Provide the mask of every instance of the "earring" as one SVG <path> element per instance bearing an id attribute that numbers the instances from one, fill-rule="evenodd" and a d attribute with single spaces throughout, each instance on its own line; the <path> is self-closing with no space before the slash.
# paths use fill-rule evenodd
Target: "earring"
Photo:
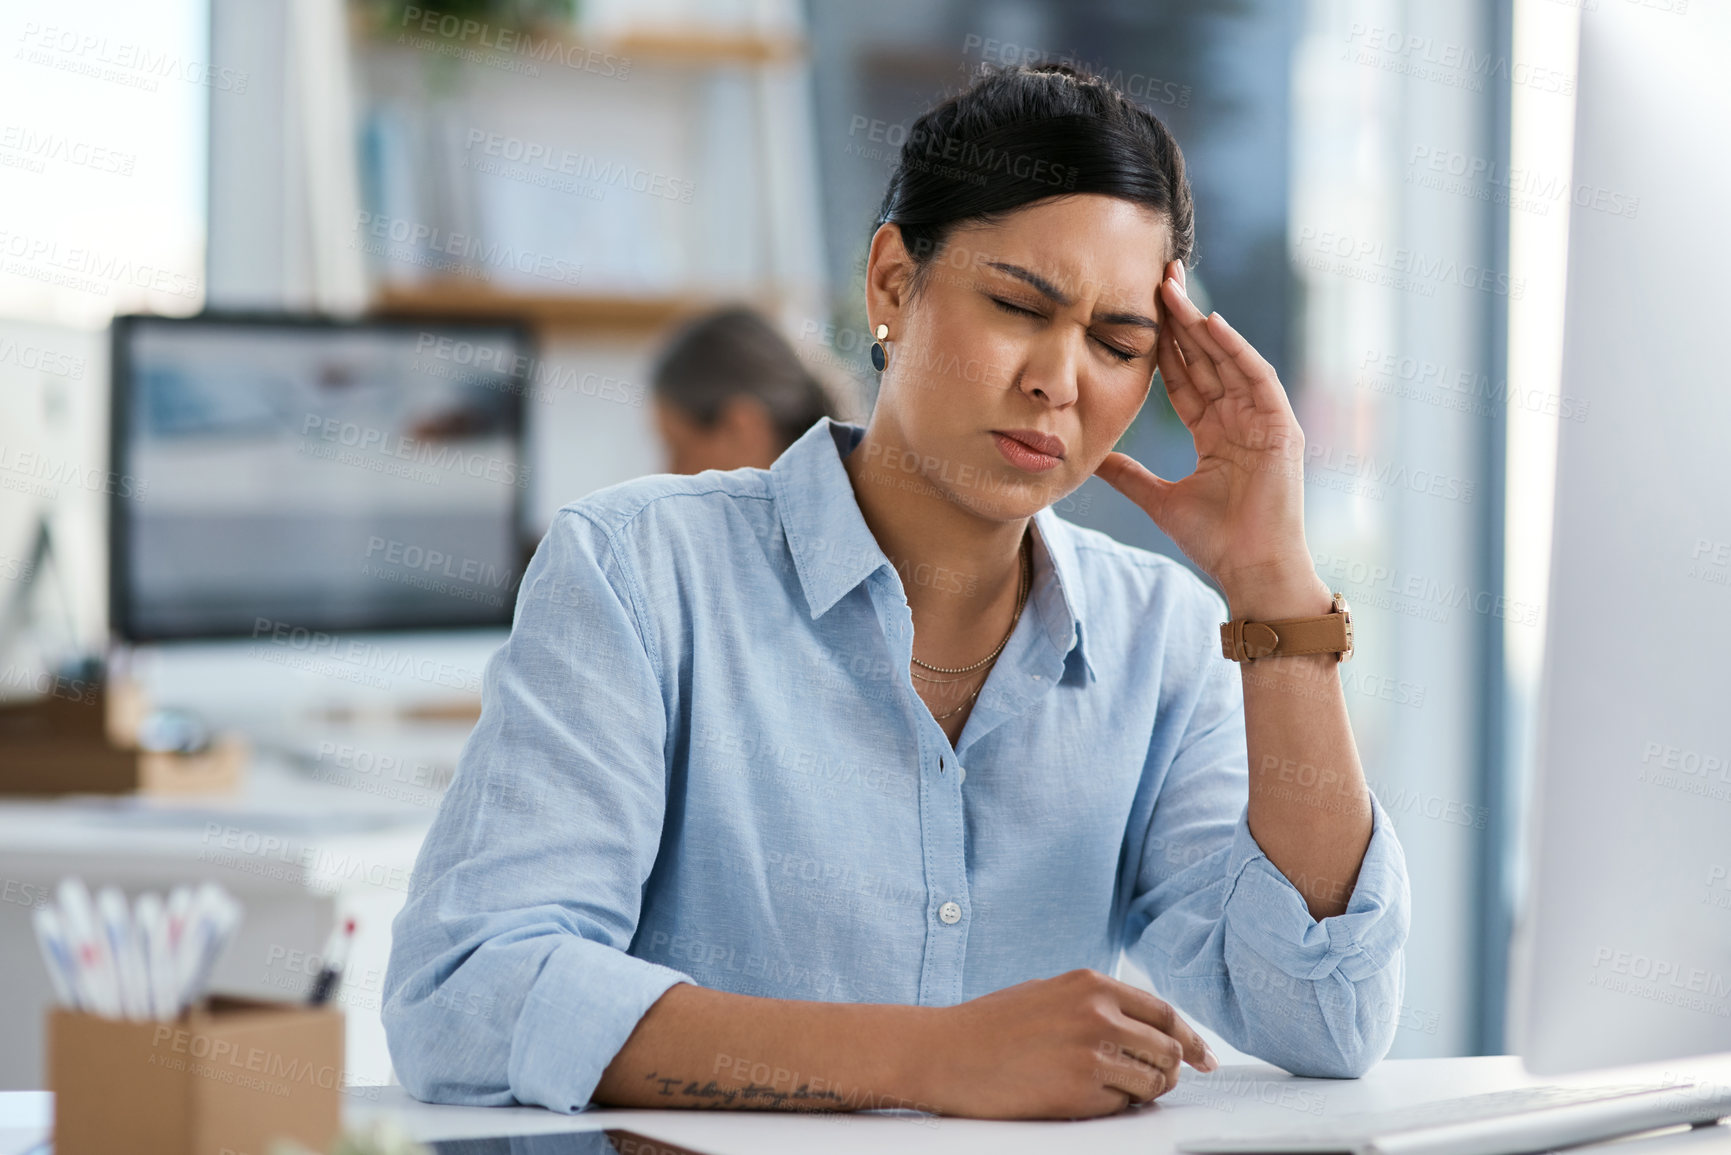
<path id="1" fill-rule="evenodd" d="M 887 350 L 883 343 L 888 336 L 889 330 L 887 324 L 879 324 L 876 328 L 875 335 L 876 339 L 870 350 L 871 361 L 876 371 L 883 372 L 887 366 Z"/>

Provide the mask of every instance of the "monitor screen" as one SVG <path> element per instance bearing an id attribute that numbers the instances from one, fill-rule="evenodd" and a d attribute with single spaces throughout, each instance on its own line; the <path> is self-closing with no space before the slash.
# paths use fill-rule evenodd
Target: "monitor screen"
<path id="1" fill-rule="evenodd" d="M 207 315 L 188 319 L 125 317 L 114 320 L 112 482 L 110 488 L 111 623 L 129 641 L 254 636 L 260 632 L 414 629 L 509 625 L 526 552 L 519 522 L 529 475 L 521 438 L 523 373 L 534 353 L 525 331 L 509 324 L 396 321 L 349 323 L 305 318 Z"/>

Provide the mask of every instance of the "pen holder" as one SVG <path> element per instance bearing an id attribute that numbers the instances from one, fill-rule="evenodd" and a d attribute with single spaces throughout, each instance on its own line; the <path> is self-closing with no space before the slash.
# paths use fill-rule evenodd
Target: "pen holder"
<path id="1" fill-rule="evenodd" d="M 49 1084 L 55 1095 L 54 1151 L 59 1155 L 264 1155 L 276 1139 L 294 1139 L 317 1151 L 327 1150 L 340 1133 L 344 1042 L 343 1015 L 333 1008 L 217 996 L 206 1000 L 174 1021 L 125 1021 L 59 1008 L 50 1013 L 47 1034 Z"/>

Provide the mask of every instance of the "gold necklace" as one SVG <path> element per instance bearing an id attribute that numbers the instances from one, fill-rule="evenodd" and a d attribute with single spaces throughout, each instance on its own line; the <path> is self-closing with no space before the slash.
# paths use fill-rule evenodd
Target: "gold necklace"
<path id="1" fill-rule="evenodd" d="M 1017 607 L 1008 631 L 997 645 L 987 656 L 972 664 L 957 668 L 939 667 L 922 662 L 910 653 L 910 657 L 914 664 L 933 672 L 951 674 L 965 674 L 983 666 L 997 657 L 1007 643 L 1018 621 L 1031 585 L 1031 551 L 1028 538 L 1024 537 L 1020 554 L 1021 565 L 1019 575 Z M 935 679 L 925 678 L 917 674 L 923 680 L 945 684 L 956 679 Z"/>
<path id="2" fill-rule="evenodd" d="M 964 675 L 994 661 L 1000 654 L 1013 634 L 1031 589 L 1032 577 L 1031 541 L 1025 535 L 1020 552 L 1022 564 L 1019 568 L 1017 604 L 1010 625 L 1003 638 L 986 657 L 970 665 L 958 668 L 947 668 L 929 665 L 910 655 L 910 659 L 916 665 L 935 672 Z M 934 720 L 941 721 L 953 716 L 972 702 L 983 688 L 986 678 L 982 678 L 979 685 L 958 705 L 943 713 L 934 715 Z M 963 677 L 940 679 L 927 677 L 915 671 L 910 671 L 914 677 L 929 683 L 946 685 L 961 681 Z"/>

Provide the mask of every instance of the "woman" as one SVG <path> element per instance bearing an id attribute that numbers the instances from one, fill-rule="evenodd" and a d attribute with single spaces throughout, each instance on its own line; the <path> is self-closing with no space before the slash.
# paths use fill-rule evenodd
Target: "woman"
<path id="1" fill-rule="evenodd" d="M 711 312 L 687 324 L 670 341 L 658 359 L 651 378 L 657 428 L 667 454 L 668 472 L 689 475 L 709 468 L 767 467 L 818 419 L 835 414 L 821 384 L 803 366 L 788 341 L 757 313 L 742 306 Z"/>
<path id="2" fill-rule="evenodd" d="M 1356 1077 L 1387 1052 L 1402 991 L 1408 898 L 1404 861 L 1388 817 L 1365 786 L 1334 665 L 1337 652 L 1273 654 L 1234 671 L 1220 650 L 1222 620 L 1338 619 L 1303 539 L 1301 434 L 1274 372 L 1221 317 L 1197 312 L 1182 289 L 1194 229 L 1182 158 L 1163 125 L 1103 83 L 1056 67 L 990 75 L 919 119 L 904 148 L 867 258 L 867 307 L 883 384 L 868 427 L 819 421 L 768 469 L 640 479 L 596 493 L 562 510 L 525 577 L 511 638 L 487 668 L 484 711 L 421 855 L 395 938 L 384 1016 L 399 1077 L 417 1097 L 480 1104 L 832 1107 L 904 1106 L 988 1118 L 1106 1114 L 1174 1087 L 1181 1062 L 1209 1071 L 1217 1062 L 1171 1004 L 1108 977 L 1127 950 L 1175 1002 L 1237 1046 L 1299 1074 Z M 1222 587 L 1227 603 L 1180 565 L 1061 521 L 1046 507 L 1096 473 L 1138 503 Z M 1145 400 L 1156 368 L 1200 455 L 1192 476 L 1168 482 L 1110 449 Z"/>

